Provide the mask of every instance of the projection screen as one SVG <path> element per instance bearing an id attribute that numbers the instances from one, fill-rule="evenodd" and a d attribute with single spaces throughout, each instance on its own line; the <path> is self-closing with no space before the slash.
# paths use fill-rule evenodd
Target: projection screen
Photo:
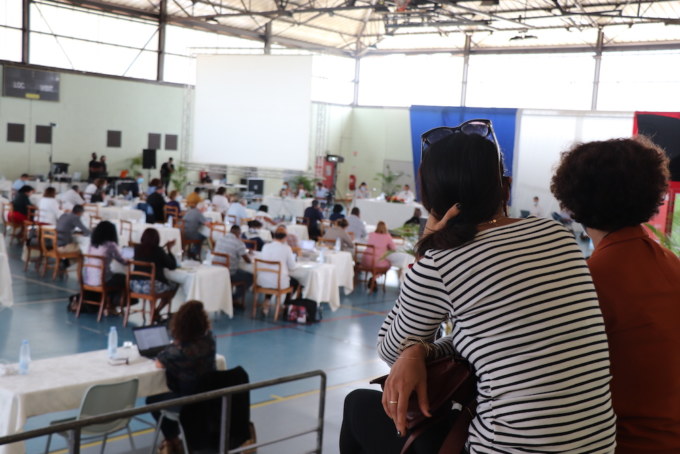
<path id="1" fill-rule="evenodd" d="M 192 161 L 201 163 L 300 170 L 307 170 L 309 162 L 312 62 L 311 56 L 257 56 L 211 55 L 198 57 L 195 99 L 194 134 Z"/>

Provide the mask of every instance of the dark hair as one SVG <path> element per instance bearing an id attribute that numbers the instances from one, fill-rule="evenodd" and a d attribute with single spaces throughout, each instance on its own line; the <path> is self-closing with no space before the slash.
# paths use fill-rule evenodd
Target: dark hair
<path id="1" fill-rule="evenodd" d="M 639 136 L 632 139 L 616 139 L 578 144 L 563 154 L 558 168 L 552 178 L 551 191 L 565 209 L 570 212 L 574 220 L 585 226 L 609 232 L 628 226 L 635 226 L 647 221 L 657 212 L 667 191 L 669 175 L 668 160 L 664 152 L 647 138 Z"/>
<path id="2" fill-rule="evenodd" d="M 343 210 L 344 209 L 342 205 L 338 204 L 335 204 L 333 207 L 332 212 L 335 213 L 341 213 Z"/>
<path id="3" fill-rule="evenodd" d="M 18 190 L 18 194 L 19 193 L 25 194 L 29 192 L 34 191 L 34 189 L 32 186 L 28 185 L 24 185 Z"/>
<path id="4" fill-rule="evenodd" d="M 97 247 L 102 245 L 108 242 L 118 243 L 118 237 L 115 225 L 109 221 L 103 220 L 96 226 L 91 235 L 91 246 Z"/>
<path id="5" fill-rule="evenodd" d="M 259 211 L 267 213 L 268 211 L 268 206 L 263 204 L 264 205 L 260 205 L 258 212 Z"/>
<path id="6" fill-rule="evenodd" d="M 219 187 L 217 191 L 216 190 L 216 195 L 222 195 L 226 193 L 226 188 L 224 187 Z"/>
<path id="7" fill-rule="evenodd" d="M 201 188 L 200 187 L 196 187 L 194 190 L 195 193 L 199 193 L 201 192 Z"/>
<path id="8" fill-rule="evenodd" d="M 319 205 L 319 201 L 317 200 L 313 200 L 311 204 L 312 207 L 317 207 Z"/>
<path id="9" fill-rule="evenodd" d="M 71 212 L 76 215 L 81 213 L 84 212 L 84 207 L 82 206 L 83 205 L 77 204 L 72 208 Z"/>
<path id="10" fill-rule="evenodd" d="M 161 184 L 161 180 L 157 178 L 153 178 L 149 183 L 149 187 L 157 186 Z"/>
<path id="11" fill-rule="evenodd" d="M 388 232 L 388 230 L 385 222 L 383 221 L 379 221 L 376 226 L 375 233 L 382 234 L 387 234 Z"/>
<path id="12" fill-rule="evenodd" d="M 252 220 L 247 222 L 247 224 L 249 228 L 261 228 L 263 225 L 260 221 L 256 220 Z"/>
<path id="13" fill-rule="evenodd" d="M 231 226 L 230 231 L 232 233 L 236 235 L 238 235 L 239 232 L 240 234 L 240 226 L 236 224 L 235 224 Z"/>
<path id="14" fill-rule="evenodd" d="M 29 176 L 28 174 L 24 173 L 22 174 L 21 174 L 20 178 L 28 178 Z"/>
<path id="15" fill-rule="evenodd" d="M 140 242 L 138 249 L 141 255 L 146 257 L 151 256 L 154 252 L 156 248 L 160 246 L 160 236 L 157 230 L 150 228 L 146 228 L 141 237 Z"/>
<path id="16" fill-rule="evenodd" d="M 79 187 L 78 185 L 74 185 L 70 188 L 73 189 L 71 190 L 78 191 Z"/>
<path id="17" fill-rule="evenodd" d="M 286 238 L 287 234 L 286 232 L 274 232 L 272 235 L 274 239 L 280 240 Z"/>
<path id="18" fill-rule="evenodd" d="M 340 228 L 344 228 L 348 226 L 349 225 L 348 221 L 344 218 L 341 218 L 336 221 L 335 220 L 336 225 L 340 227 Z"/>
<path id="19" fill-rule="evenodd" d="M 478 135 L 453 134 L 431 145 L 427 152 L 422 155 L 419 173 L 422 201 L 426 210 L 440 220 L 455 203 L 461 204 L 460 214 L 452 219 L 441 229 L 433 233 L 425 235 L 418 243 L 416 247 L 418 255 L 422 255 L 429 249 L 443 250 L 459 246 L 473 239 L 477 231 L 477 225 L 493 218 L 507 199 L 508 194 L 507 179 L 501 181 L 502 161 L 499 163 L 498 149 L 494 143 Z"/>
<path id="20" fill-rule="evenodd" d="M 183 343 L 195 341 L 206 334 L 210 328 L 210 324 L 208 316 L 204 309 L 203 303 L 196 300 L 191 300 L 181 305 L 178 310 L 171 319 L 170 328 L 171 334 L 174 340 L 180 343 Z"/>
<path id="21" fill-rule="evenodd" d="M 43 197 L 52 198 L 54 198 L 56 194 L 56 191 L 54 187 L 49 187 L 47 188 L 46 188 L 43 194 Z"/>
<path id="22" fill-rule="evenodd" d="M 360 213 L 360 209 L 357 207 L 353 207 L 350 214 L 355 215 L 359 215 Z"/>

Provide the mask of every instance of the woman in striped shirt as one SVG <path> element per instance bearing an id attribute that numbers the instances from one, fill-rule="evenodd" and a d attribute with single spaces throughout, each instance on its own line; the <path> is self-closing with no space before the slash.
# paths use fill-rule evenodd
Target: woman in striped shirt
<path id="1" fill-rule="evenodd" d="M 511 219 L 504 214 L 509 194 L 509 178 L 503 176 L 503 165 L 489 121 L 473 120 L 455 128 L 438 128 L 423 135 L 423 151 L 420 172 L 423 203 L 430 214 L 425 235 L 418 245 L 419 260 L 408 273 L 397 301 L 379 331 L 378 353 L 392 368 L 383 393 L 359 389 L 347 396 L 340 444 L 342 453 L 398 453 L 405 442 L 407 400 L 415 390 L 422 410 L 427 414 L 425 361 L 456 354 L 469 361 L 477 376 L 477 414 L 471 423 L 466 448 L 469 453 L 612 453 L 615 447 L 615 416 L 611 407 L 608 346 L 597 298 L 586 264 L 571 234 L 551 219 Z M 436 452 L 450 427 L 439 424 L 418 438 L 408 453 Z M 441 322 L 451 318 L 454 331 L 447 337 L 435 339 Z"/>

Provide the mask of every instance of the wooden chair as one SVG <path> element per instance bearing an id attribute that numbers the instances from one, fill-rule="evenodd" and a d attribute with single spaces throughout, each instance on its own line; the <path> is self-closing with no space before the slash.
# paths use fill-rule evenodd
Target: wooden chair
<path id="1" fill-rule="evenodd" d="M 304 225 L 308 226 L 309 224 L 309 218 L 305 217 L 296 216 L 295 219 L 295 223 L 298 225 Z"/>
<path id="2" fill-rule="evenodd" d="M 201 255 L 201 251 L 204 239 L 190 239 L 186 237 L 185 230 L 185 224 L 184 220 L 178 220 L 176 227 L 180 230 L 181 235 L 181 239 L 183 252 L 186 257 L 192 258 L 200 260 Z M 190 257 L 191 253 L 190 253 L 192 245 L 198 245 L 198 250 L 197 257 Z"/>
<path id="3" fill-rule="evenodd" d="M 43 259 L 42 254 L 42 247 L 40 238 L 42 230 L 41 226 L 31 221 L 27 220 L 24 221 L 23 234 L 23 241 L 22 241 L 26 248 L 26 257 L 24 269 L 25 273 L 27 271 L 31 261 L 35 261 L 36 271 L 40 271 L 40 266 Z M 38 255 L 36 257 L 32 257 L 32 251 L 36 251 Z M 36 242 L 30 242 L 35 238 Z"/>
<path id="4" fill-rule="evenodd" d="M 354 259 L 355 265 L 355 276 L 359 276 L 361 272 L 365 272 L 366 279 L 360 282 L 364 282 L 368 279 L 368 275 L 371 275 L 368 285 L 369 285 L 369 291 L 374 291 L 377 283 L 377 278 L 381 276 L 385 276 L 390 267 L 376 267 L 375 246 L 364 243 L 355 243 Z M 362 258 L 366 255 L 370 256 L 371 259 L 368 265 L 362 264 Z M 383 280 L 383 291 L 385 291 L 385 280 Z"/>
<path id="5" fill-rule="evenodd" d="M 230 258 L 229 254 L 222 253 L 213 251 L 212 249 L 211 254 L 213 258 L 211 263 L 212 265 L 221 266 L 228 268 L 230 267 Z M 247 282 L 243 281 L 231 281 L 231 286 L 233 290 L 236 287 L 245 286 Z M 245 306 L 245 301 L 241 300 L 237 305 L 242 307 Z"/>
<path id="6" fill-rule="evenodd" d="M 10 245 L 16 240 L 17 243 L 21 243 L 24 233 L 24 225 L 23 221 L 19 222 L 15 220 L 11 215 L 14 211 L 13 207 L 13 203 L 10 202 L 8 206 L 8 219 L 5 228 L 9 227 L 11 228 Z"/>
<path id="7" fill-rule="evenodd" d="M 76 312 L 76 317 L 78 319 L 83 303 L 99 306 L 97 322 L 100 321 L 105 307 L 108 301 L 108 292 L 111 290 L 105 286 L 105 264 L 104 257 L 95 255 L 83 254 L 78 263 L 78 274 L 80 290 Z M 97 286 L 85 284 L 84 274 L 89 270 L 93 270 L 100 276 L 100 285 Z M 91 297 L 95 294 L 99 295 L 98 299 Z"/>
<path id="8" fill-rule="evenodd" d="M 33 205 L 29 205 L 27 208 L 27 219 L 32 222 L 37 222 L 39 218 L 39 209 Z"/>
<path id="9" fill-rule="evenodd" d="M 95 230 L 93 229 L 103 220 L 101 217 L 93 215 L 90 215 L 89 218 L 89 226 L 91 230 Z"/>
<path id="10" fill-rule="evenodd" d="M 84 211 L 90 215 L 90 216 L 94 216 L 98 217 L 100 216 L 99 211 L 99 205 L 91 203 L 86 203 L 84 204 L 83 205 Z"/>
<path id="11" fill-rule="evenodd" d="M 41 276 L 45 275 L 48 268 L 54 268 L 52 279 L 55 280 L 58 274 L 60 274 L 60 267 L 62 260 L 77 259 L 79 258 L 81 254 L 80 250 L 69 252 L 60 252 L 58 246 L 58 236 L 55 228 L 49 227 L 43 227 L 40 239 L 42 258 L 43 256 L 43 266 Z M 54 260 L 54 264 L 50 265 L 50 258 Z M 66 270 L 62 270 L 61 273 L 66 272 Z"/>
<path id="12" fill-rule="evenodd" d="M 180 215 L 179 210 L 176 206 L 166 205 L 163 207 L 164 217 L 166 220 L 169 219 L 169 216 L 172 216 L 172 220 L 173 226 L 176 226 L 178 219 L 179 221 Z"/>
<path id="13" fill-rule="evenodd" d="M 241 240 L 246 246 L 246 248 L 254 251 L 257 250 L 257 241 L 253 239 L 241 239 Z"/>
<path id="14" fill-rule="evenodd" d="M 255 317 L 257 313 L 258 299 L 258 294 L 271 295 L 276 296 L 276 303 L 274 315 L 274 321 L 278 320 L 281 303 L 281 297 L 286 294 L 293 292 L 293 287 L 289 286 L 284 288 L 280 287 L 280 281 L 282 269 L 282 264 L 277 261 L 268 261 L 259 259 L 255 259 L 254 263 L 253 300 L 253 317 Z M 272 288 L 262 287 L 257 284 L 258 280 L 258 273 L 272 273 L 276 275 L 277 288 Z M 298 290 L 298 297 L 300 292 Z"/>
<path id="15" fill-rule="evenodd" d="M 212 247 L 213 248 L 214 248 L 217 240 L 217 238 L 215 238 L 215 233 L 221 234 L 218 238 L 226 235 L 227 234 L 227 230 L 225 225 L 223 224 L 213 223 L 210 227 L 210 233 L 209 240 Z"/>
<path id="16" fill-rule="evenodd" d="M 317 241 L 317 246 L 322 247 L 326 247 L 330 249 L 332 249 L 335 247 L 336 241 L 335 239 L 319 238 Z"/>
<path id="17" fill-rule="evenodd" d="M 231 225 L 239 225 L 237 216 L 227 214 L 229 215 L 226 215 L 227 222 Z"/>
<path id="18" fill-rule="evenodd" d="M 120 237 L 119 241 L 122 245 L 133 246 L 132 235 L 132 222 L 127 220 L 120 220 Z"/>
<path id="19" fill-rule="evenodd" d="M 161 293 L 155 293 L 155 264 L 151 262 L 147 262 L 131 260 L 127 263 L 126 274 L 126 305 L 123 326 L 127 326 L 128 319 L 131 313 L 142 312 L 143 322 L 145 325 L 147 312 L 150 314 L 152 324 L 157 317 L 157 313 L 156 304 L 159 300 L 167 302 L 168 312 L 169 316 L 171 312 L 171 301 L 175 294 L 176 290 L 171 290 Z M 133 291 L 130 284 L 135 277 L 150 281 L 150 293 L 138 293 Z M 131 311 L 131 300 L 136 298 L 142 300 L 142 304 L 141 309 Z M 149 302 L 149 311 L 146 310 L 146 302 Z M 149 271 L 142 271 L 147 268 Z"/>

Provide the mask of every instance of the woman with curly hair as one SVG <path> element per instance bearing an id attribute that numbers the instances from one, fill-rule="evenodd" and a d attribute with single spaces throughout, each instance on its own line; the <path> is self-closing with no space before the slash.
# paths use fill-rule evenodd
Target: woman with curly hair
<path id="1" fill-rule="evenodd" d="M 152 404 L 196 393 L 199 380 L 208 372 L 216 370 L 215 356 L 216 352 L 216 346 L 214 337 L 210 329 L 209 319 L 201 301 L 191 300 L 182 305 L 171 321 L 170 330 L 173 343 L 164 349 L 158 356 L 156 360 L 156 367 L 165 369 L 167 385 L 171 392 L 148 397 L 145 403 Z M 169 454 L 182 452 L 182 444 L 179 438 L 179 428 L 177 422 L 164 418 L 161 427 L 165 440 L 161 446 L 160 452 Z M 158 420 L 161 412 L 152 412 L 153 417 Z"/>
<path id="2" fill-rule="evenodd" d="M 564 208 L 572 213 L 574 220 L 583 224 L 596 246 L 588 262 L 602 310 L 610 348 L 612 377 L 612 400 L 617 419 L 617 454 L 680 453 L 680 312 L 680 259 L 651 239 L 641 225 L 656 213 L 666 194 L 669 176 L 667 159 L 663 151 L 646 138 L 638 137 L 580 144 L 564 153 L 551 185 L 551 190 Z"/>

